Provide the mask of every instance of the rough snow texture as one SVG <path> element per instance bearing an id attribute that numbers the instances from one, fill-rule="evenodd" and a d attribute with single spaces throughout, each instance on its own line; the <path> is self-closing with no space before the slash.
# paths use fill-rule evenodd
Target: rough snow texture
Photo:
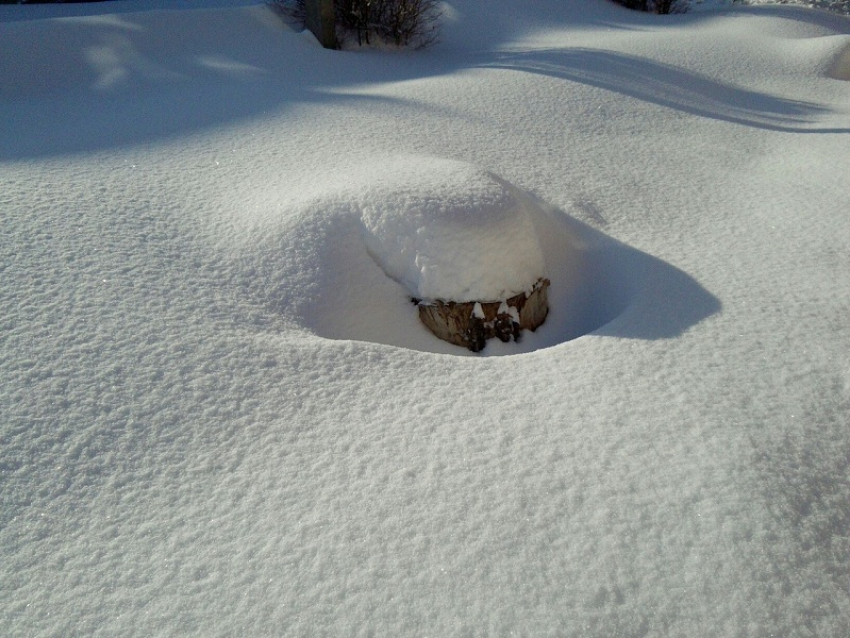
<path id="1" fill-rule="evenodd" d="M 283 26 L 265 6 L 199 9 L 201 1 L 53 4 L 49 11 L 88 12 L 89 18 L 19 20 L 29 6 L 0 6 L 0 573 L 0 633 L 4 637 L 425 636 L 847 638 L 850 625 L 850 194 L 850 84 L 834 69 L 850 38 L 849 19 L 831 12 L 772 5 L 660 17 L 634 12 L 605 0 L 449 0 L 441 44 L 423 52 L 329 52 Z M 348 195 L 364 196 L 398 155 L 463 162 L 504 178 L 534 200 L 538 241 L 551 283 L 549 318 L 520 344 L 488 344 L 483 358 L 442 342 L 421 326 L 407 289 L 385 273 L 368 252 L 360 214 Z"/>

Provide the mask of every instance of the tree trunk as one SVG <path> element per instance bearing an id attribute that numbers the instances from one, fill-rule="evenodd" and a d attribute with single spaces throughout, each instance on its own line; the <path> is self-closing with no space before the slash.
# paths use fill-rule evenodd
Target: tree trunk
<path id="1" fill-rule="evenodd" d="M 459 346 L 465 347 L 474 352 L 482 350 L 486 344 L 486 340 L 495 337 L 504 342 L 519 340 L 522 330 L 534 330 L 544 322 L 548 313 L 548 296 L 547 291 L 551 281 L 547 279 L 539 279 L 529 294 L 522 293 L 503 301 L 483 302 L 456 302 L 439 300 L 428 303 L 419 302 L 419 315 L 422 322 L 439 338 Z"/>
<path id="2" fill-rule="evenodd" d="M 335 24 L 334 5 L 333 0 L 305 0 L 305 25 L 316 37 L 320 43 L 325 48 L 333 49 L 337 48 L 337 42 L 335 28 Z"/>

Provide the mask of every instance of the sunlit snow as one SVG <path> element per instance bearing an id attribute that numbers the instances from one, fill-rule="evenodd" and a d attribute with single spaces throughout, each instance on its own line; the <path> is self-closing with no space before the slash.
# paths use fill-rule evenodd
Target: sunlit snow
<path id="1" fill-rule="evenodd" d="M 837 13 L 795 6 L 724 6 L 671 16 L 635 13 L 607 0 L 447 0 L 441 41 L 430 49 L 325 51 L 261 3 L 239 0 L 129 1 L 0 8 L 0 636 L 285 636 L 848 637 L 850 624 L 850 19 Z M 503 296 L 541 275 L 551 279 L 547 322 L 517 343 L 492 343 L 479 355 L 438 340 L 420 322 L 410 296 Z"/>

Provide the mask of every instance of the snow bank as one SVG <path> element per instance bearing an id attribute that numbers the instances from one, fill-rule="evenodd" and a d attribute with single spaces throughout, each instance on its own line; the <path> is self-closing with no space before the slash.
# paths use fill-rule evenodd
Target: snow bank
<path id="1" fill-rule="evenodd" d="M 386 274 L 400 283 L 416 298 L 450 300 L 460 302 L 502 300 L 531 289 L 537 280 L 545 275 L 543 256 L 529 211 L 515 195 L 511 187 L 484 170 L 462 162 L 423 158 L 399 158 L 389 164 L 373 166 L 371 170 L 379 177 L 364 194 L 360 204 L 367 249 Z"/>

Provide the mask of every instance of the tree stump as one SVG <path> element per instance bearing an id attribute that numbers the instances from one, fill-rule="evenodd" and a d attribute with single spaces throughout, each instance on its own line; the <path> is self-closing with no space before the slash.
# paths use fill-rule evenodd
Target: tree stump
<path id="1" fill-rule="evenodd" d="M 304 4 L 305 14 L 305 26 L 315 35 L 317 39 L 324 48 L 332 49 L 337 48 L 335 25 L 334 6 L 333 0 L 306 0 Z"/>
<path id="2" fill-rule="evenodd" d="M 413 299 L 418 304 L 420 320 L 439 338 L 456 345 L 465 347 L 474 352 L 480 352 L 486 345 L 486 340 L 495 337 L 504 342 L 520 339 L 522 329 L 534 331 L 544 322 L 548 313 L 548 298 L 547 291 L 550 284 L 549 279 L 541 278 L 534 285 L 530 293 L 521 293 L 505 300 L 481 302 L 457 302 L 438 300 L 426 303 Z"/>

